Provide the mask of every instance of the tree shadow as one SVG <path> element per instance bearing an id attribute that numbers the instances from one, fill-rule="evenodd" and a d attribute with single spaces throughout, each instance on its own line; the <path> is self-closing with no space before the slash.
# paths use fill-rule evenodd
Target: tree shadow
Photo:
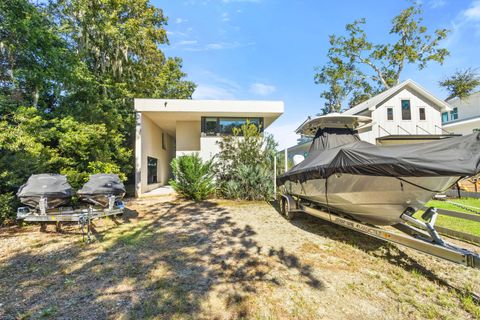
<path id="1" fill-rule="evenodd" d="M 454 286 L 437 275 L 430 269 L 421 264 L 393 244 L 364 234 L 360 232 L 337 225 L 328 221 L 309 215 L 305 213 L 297 214 L 296 219 L 290 220 L 291 224 L 307 232 L 323 236 L 336 241 L 352 246 L 376 257 L 386 261 L 391 264 L 399 267 L 409 272 L 415 272 L 432 282 L 445 287 L 453 291 L 459 295 L 464 296 L 467 292 Z M 283 216 L 277 202 L 269 202 L 279 214 Z"/>
<path id="2" fill-rule="evenodd" d="M 160 202 L 144 207 L 146 214 L 139 217 L 138 222 L 127 225 L 97 238 L 97 243 L 83 244 L 79 241 L 74 241 L 49 252 L 38 252 L 32 249 L 25 250 L 4 261 L 0 270 L 5 277 L 0 283 L 0 292 L 11 292 L 0 299 L 6 314 L 0 316 L 14 318 L 21 314 L 38 314 L 54 306 L 55 317 L 108 318 L 122 315 L 133 318 L 164 317 L 192 317 L 200 312 L 204 303 L 212 292 L 218 295 L 225 305 L 219 307 L 234 309 L 235 317 L 246 317 L 250 311 L 242 305 L 246 297 L 257 292 L 259 284 L 276 287 L 283 285 L 273 272 L 281 264 L 284 268 L 296 270 L 300 281 L 316 290 L 324 290 L 324 283 L 314 276 L 312 267 L 284 249 L 262 248 L 254 238 L 256 230 L 248 224 L 238 225 L 232 218 L 232 212 L 212 202 L 195 203 L 187 202 Z"/>

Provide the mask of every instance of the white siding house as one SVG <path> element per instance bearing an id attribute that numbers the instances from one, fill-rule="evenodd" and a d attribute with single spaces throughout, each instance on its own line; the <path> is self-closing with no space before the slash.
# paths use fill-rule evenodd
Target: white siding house
<path id="1" fill-rule="evenodd" d="M 365 141 L 376 144 L 390 144 L 424 142 L 444 138 L 447 132 L 442 129 L 442 113 L 451 111 L 450 106 L 444 101 L 436 97 L 412 80 L 407 80 L 379 94 L 360 104 L 345 111 L 344 114 L 368 116 L 372 118 L 372 126 L 360 131 L 360 138 Z"/>
<path id="2" fill-rule="evenodd" d="M 480 92 L 477 92 L 464 99 L 455 98 L 448 101 L 452 108 L 451 112 L 444 112 L 442 115 L 442 121 L 444 129 L 455 133 L 464 135 L 472 133 L 475 130 L 480 130 Z"/>

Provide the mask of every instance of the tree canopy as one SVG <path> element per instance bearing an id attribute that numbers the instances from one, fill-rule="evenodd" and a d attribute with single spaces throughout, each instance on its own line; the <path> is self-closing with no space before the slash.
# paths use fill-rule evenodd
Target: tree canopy
<path id="1" fill-rule="evenodd" d="M 132 176 L 134 119 L 133 98 L 190 98 L 195 88 L 195 84 L 187 80 L 182 68 L 182 60 L 177 57 L 166 57 L 160 47 L 168 44 L 166 29 L 167 17 L 147 0 L 52 0 L 48 3 L 25 0 L 2 0 L 0 4 L 0 194 L 9 194 L 10 199 L 2 198 L 5 203 L 12 203 L 13 192 L 33 173 L 53 172 L 66 174 L 72 185 L 79 186 L 91 173 L 104 172 L 118 173 L 124 180 Z"/>
<path id="2" fill-rule="evenodd" d="M 468 68 L 464 70 L 458 70 L 451 76 L 439 82 L 440 86 L 445 88 L 450 93 L 446 100 L 448 100 L 457 97 L 461 99 L 465 99 L 477 89 L 480 85 L 480 77 L 478 73 L 475 69 Z"/>
<path id="3" fill-rule="evenodd" d="M 392 19 L 392 26 L 389 32 L 394 41 L 383 43 L 375 43 L 369 40 L 364 27 L 366 19 L 359 19 L 345 26 L 346 35 L 330 35 L 329 40 L 330 47 L 327 54 L 328 61 L 325 65 L 316 68 L 315 83 L 326 86 L 326 90 L 321 93 L 321 97 L 326 99 L 324 113 L 339 111 L 342 107 L 345 100 L 349 99 L 349 107 L 353 106 L 380 92 L 385 90 L 399 83 L 400 77 L 407 64 L 415 64 L 419 70 L 424 69 L 429 62 L 436 62 L 441 64 L 449 54 L 448 50 L 440 46 L 440 41 L 446 38 L 448 29 L 436 29 L 433 33 L 429 33 L 427 29 L 422 23 L 422 9 L 420 5 L 415 4 L 403 10 Z"/>

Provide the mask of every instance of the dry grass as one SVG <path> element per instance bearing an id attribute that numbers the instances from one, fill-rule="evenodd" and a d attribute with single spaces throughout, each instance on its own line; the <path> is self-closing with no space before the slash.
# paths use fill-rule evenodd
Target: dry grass
<path id="1" fill-rule="evenodd" d="M 63 234 L 39 232 L 39 226 L 13 227 L 0 230 L 0 318 L 121 319 L 315 319 L 474 319 L 480 317 L 480 309 L 468 292 L 480 292 L 480 272 L 391 245 L 304 215 L 292 222 L 286 221 L 269 204 L 220 201 L 197 204 L 158 197 L 128 202 L 129 211 L 121 221 L 104 220 L 96 222 L 94 243 L 83 243 L 77 226 L 66 227 Z"/>

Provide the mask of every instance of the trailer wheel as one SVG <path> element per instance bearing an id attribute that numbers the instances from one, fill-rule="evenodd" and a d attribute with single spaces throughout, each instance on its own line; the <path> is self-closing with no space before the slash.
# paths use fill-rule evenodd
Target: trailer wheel
<path id="1" fill-rule="evenodd" d="M 287 199 L 284 197 L 282 197 L 281 200 L 281 210 L 282 214 L 286 217 L 287 220 L 291 220 L 295 218 L 295 212 L 293 212 L 289 209 L 291 209 Z"/>

